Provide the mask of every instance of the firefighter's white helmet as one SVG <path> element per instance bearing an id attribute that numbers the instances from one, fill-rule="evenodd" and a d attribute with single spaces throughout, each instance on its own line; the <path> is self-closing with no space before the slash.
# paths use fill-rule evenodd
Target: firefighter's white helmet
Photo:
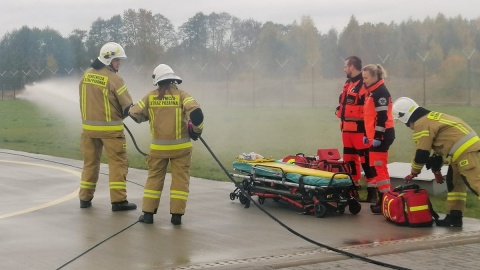
<path id="1" fill-rule="evenodd" d="M 415 101 L 407 97 L 399 97 L 393 104 L 392 108 L 392 112 L 394 119 L 397 119 L 406 124 L 410 118 L 412 114 L 419 106 Z"/>
<path id="2" fill-rule="evenodd" d="M 109 42 L 102 46 L 98 58 L 99 61 L 106 65 L 110 65 L 111 61 L 116 58 L 122 59 L 126 59 L 127 57 L 124 50 L 122 46 L 117 43 L 113 42 Z"/>
<path id="3" fill-rule="evenodd" d="M 153 79 L 153 85 L 157 85 L 160 81 L 171 79 L 169 80 L 175 80 L 179 85 L 182 81 L 182 79 L 174 73 L 170 66 L 169 66 L 165 64 L 160 64 L 154 69 L 152 77 Z"/>

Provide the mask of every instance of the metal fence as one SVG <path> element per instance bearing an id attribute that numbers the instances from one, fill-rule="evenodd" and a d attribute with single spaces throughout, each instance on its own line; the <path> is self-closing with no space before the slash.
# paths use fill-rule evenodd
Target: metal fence
<path id="1" fill-rule="evenodd" d="M 316 61 L 310 64 L 310 68 L 299 75 L 292 76 L 286 61 L 278 61 L 278 72 L 268 76 L 258 70 L 259 62 L 242 64 L 222 63 L 193 63 L 172 64 L 175 72 L 183 78 L 182 88 L 193 95 L 203 103 L 221 106 L 245 106 L 249 107 L 264 106 L 280 107 L 293 106 L 316 106 L 335 105 L 338 101 L 338 96 L 345 80 L 343 72 L 339 69 L 337 78 L 324 78 L 316 66 Z M 470 67 L 464 77 L 468 79 L 468 84 L 460 85 L 450 91 L 445 86 L 445 82 L 439 79 L 437 74 L 429 76 L 425 73 L 416 78 L 403 78 L 392 76 L 386 78 L 386 85 L 394 99 L 401 96 L 409 96 L 421 104 L 445 104 L 468 105 L 480 105 L 480 89 L 478 76 L 471 76 Z M 79 80 L 86 67 L 49 69 L 7 70 L 0 73 L 1 100 L 15 99 L 19 93 L 28 83 L 59 79 L 66 79 Z M 119 73 L 125 80 L 130 89 L 134 89 L 143 93 L 154 88 L 151 83 L 151 67 L 138 66 L 124 62 L 121 67 Z"/>

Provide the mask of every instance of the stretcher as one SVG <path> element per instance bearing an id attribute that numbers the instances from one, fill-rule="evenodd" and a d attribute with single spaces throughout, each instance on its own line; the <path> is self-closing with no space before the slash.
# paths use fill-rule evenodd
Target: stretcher
<path id="1" fill-rule="evenodd" d="M 256 160 L 247 160 L 237 159 L 232 165 L 235 173 L 230 174 L 240 180 L 234 191 L 230 193 L 230 199 L 234 200 L 238 198 L 241 204 L 245 205 L 247 209 L 250 205 L 250 199 L 239 189 L 241 188 L 250 196 L 258 196 L 258 203 L 263 204 L 267 198 L 272 199 L 277 202 L 282 201 L 301 209 L 304 214 L 313 214 L 317 217 L 322 218 L 328 213 L 338 213 L 343 214 L 348 206 L 350 214 L 357 215 L 361 209 L 361 205 L 355 197 L 357 188 L 348 172 L 342 171 L 334 172 L 322 170 L 318 168 L 313 168 L 304 164 L 294 164 L 297 162 L 288 162 L 291 158 L 289 157 L 282 160 L 262 159 Z"/>

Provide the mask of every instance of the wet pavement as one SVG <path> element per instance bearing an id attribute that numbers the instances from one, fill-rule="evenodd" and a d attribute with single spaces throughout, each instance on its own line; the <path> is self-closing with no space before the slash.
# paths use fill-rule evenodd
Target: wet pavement
<path id="1" fill-rule="evenodd" d="M 92 208 L 80 209 L 77 195 L 82 161 L 0 149 L 0 203 L 0 248 L 1 252 L 0 269 L 352 269 L 388 269 L 382 263 L 410 269 L 445 269 L 440 265 L 450 265 L 449 269 L 480 269 L 475 259 L 480 255 L 480 220 L 464 218 L 464 228 L 407 228 L 394 225 L 388 222 L 381 216 L 371 214 L 366 203 L 359 215 L 352 215 L 347 211 L 342 215 L 328 215 L 323 218 L 300 214 L 297 208 L 267 199 L 263 207 L 292 230 L 312 240 L 327 246 L 374 260 L 380 264 L 374 264 L 351 258 L 306 241 L 295 235 L 270 218 L 253 204 L 246 210 L 238 200 L 230 201 L 229 194 L 236 187 L 231 183 L 192 178 L 187 211 L 180 226 L 173 226 L 170 222 L 168 197 L 164 195 L 153 225 L 137 223 L 141 210 L 142 190 L 148 173 L 144 170 L 130 169 L 127 182 L 128 200 L 137 204 L 140 209 L 126 212 L 112 212 L 108 192 L 108 167 L 103 164 Z M 165 191 L 169 188 L 170 176 L 166 176 Z"/>

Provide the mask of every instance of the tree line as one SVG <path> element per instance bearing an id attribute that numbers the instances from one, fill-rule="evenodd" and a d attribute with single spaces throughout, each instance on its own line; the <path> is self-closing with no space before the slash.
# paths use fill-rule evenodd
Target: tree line
<path id="1" fill-rule="evenodd" d="M 66 38 L 50 26 L 44 29 L 24 27 L 13 30 L 4 35 L 0 41 L 0 82 L 18 89 L 29 83 L 55 76 L 62 76 L 83 72 L 98 55 L 100 47 L 108 41 L 114 41 L 123 45 L 128 56 L 127 65 L 148 74 L 158 63 L 168 63 L 198 79 L 213 81 L 229 76 L 229 80 L 252 75 L 273 79 L 308 80 L 313 78 L 342 78 L 343 59 L 351 55 L 360 56 L 365 63 L 379 63 L 385 65 L 390 74 L 406 79 L 427 76 L 440 76 L 446 87 L 460 84 L 465 85 L 471 75 L 475 81 L 480 71 L 479 55 L 480 43 L 480 17 L 469 21 L 460 16 L 448 18 L 442 14 L 422 20 L 409 19 L 398 23 L 360 23 L 352 15 L 349 22 L 341 32 L 333 28 L 326 33 L 319 32 L 312 19 L 307 15 L 288 25 L 271 22 L 261 23 L 252 19 L 243 20 L 227 13 L 196 14 L 176 29 L 165 16 L 143 9 L 136 10 L 129 9 L 110 18 L 99 18 L 92 23 L 89 30 L 74 29 Z"/>

